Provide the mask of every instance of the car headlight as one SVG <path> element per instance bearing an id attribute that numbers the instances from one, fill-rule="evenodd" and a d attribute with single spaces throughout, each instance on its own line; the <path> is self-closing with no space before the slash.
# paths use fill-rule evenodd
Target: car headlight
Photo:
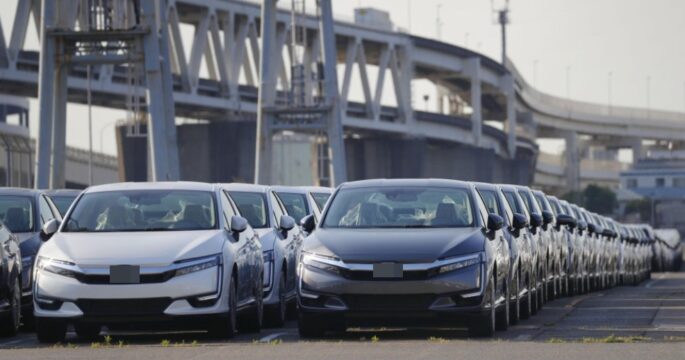
<path id="1" fill-rule="evenodd" d="M 74 263 L 67 261 L 55 259 L 48 258 L 39 256 L 36 262 L 36 266 L 37 270 L 40 270 L 63 276 L 69 277 L 76 278 L 77 274 Z"/>
<path id="2" fill-rule="evenodd" d="M 180 276 L 212 268 L 213 267 L 218 267 L 221 263 L 221 255 L 213 255 L 208 257 L 185 260 L 177 262 L 177 264 L 184 264 L 189 263 L 189 265 L 182 267 L 178 268 L 175 273 L 175 276 Z"/>
<path id="3" fill-rule="evenodd" d="M 475 254 L 465 257 L 454 258 L 454 262 L 444 265 L 439 268 L 438 273 L 441 274 L 458 270 L 478 264 L 480 264 L 481 260 L 481 254 Z"/>
<path id="4" fill-rule="evenodd" d="M 338 275 L 341 275 L 341 271 L 340 267 L 334 265 L 340 261 L 335 258 L 313 253 L 303 251 L 301 260 L 303 265 L 307 268 L 312 268 L 331 273 Z"/>

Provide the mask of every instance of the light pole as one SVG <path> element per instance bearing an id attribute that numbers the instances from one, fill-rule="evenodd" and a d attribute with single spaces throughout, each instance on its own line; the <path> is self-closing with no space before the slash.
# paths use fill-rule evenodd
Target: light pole
<path id="1" fill-rule="evenodd" d="M 537 89 L 537 75 L 538 59 L 535 59 L 533 62 L 533 84 Z"/>
<path id="2" fill-rule="evenodd" d="M 469 32 L 466 32 L 465 34 L 465 38 L 464 47 L 467 48 L 469 47 L 469 34 L 470 36 Z"/>
<path id="3" fill-rule="evenodd" d="M 412 18 L 411 0 L 407 0 L 407 17 L 408 27 L 409 33 L 411 33 L 412 25 Z"/>
<path id="4" fill-rule="evenodd" d="M 441 37 L 442 24 L 441 17 L 441 13 L 442 3 L 438 3 L 436 7 L 436 37 L 438 40 L 442 40 Z"/>
<path id="5" fill-rule="evenodd" d="M 647 116 L 648 121 L 651 117 L 651 76 L 647 76 L 646 83 L 646 95 L 647 115 Z"/>
<path id="6" fill-rule="evenodd" d="M 612 111 L 612 81 L 613 73 L 614 72 L 610 71 L 608 73 L 608 101 L 609 115 L 611 115 Z"/>

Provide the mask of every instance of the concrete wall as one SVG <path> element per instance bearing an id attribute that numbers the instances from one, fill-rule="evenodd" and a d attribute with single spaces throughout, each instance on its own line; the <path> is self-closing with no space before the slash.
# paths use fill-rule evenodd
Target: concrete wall
<path id="1" fill-rule="evenodd" d="M 376 178 L 393 178 L 428 177 L 503 183 L 532 184 L 535 169 L 535 153 L 524 148 L 520 148 L 515 159 L 501 158 L 493 150 L 440 141 L 430 141 L 424 138 L 393 136 L 383 134 L 376 137 L 352 138 L 345 139 L 349 180 Z M 181 179 L 214 182 L 252 182 L 254 170 L 255 128 L 254 122 L 214 122 L 203 124 L 178 125 L 179 153 L 181 164 Z M 282 179 L 280 183 L 288 185 L 308 185 L 313 183 L 312 165 L 314 160 L 314 147 L 305 141 L 306 136 L 276 137 L 274 144 L 274 174 Z M 147 149 L 143 138 L 129 138 L 125 136 L 125 129 L 119 128 L 119 153 L 124 181 L 144 181 L 147 177 Z"/>

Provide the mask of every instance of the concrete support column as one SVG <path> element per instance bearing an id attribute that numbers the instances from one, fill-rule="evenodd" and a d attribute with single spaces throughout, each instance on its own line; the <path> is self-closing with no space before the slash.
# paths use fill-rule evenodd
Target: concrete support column
<path id="1" fill-rule="evenodd" d="M 276 26 L 277 0 L 265 0 L 262 2 L 261 25 L 262 55 L 266 55 L 260 57 L 260 83 L 258 95 L 258 105 L 255 154 L 255 170 L 254 181 L 258 184 L 270 184 L 272 180 L 272 150 L 273 142 L 271 130 L 269 127 L 269 114 L 265 109 L 274 105 L 274 99 L 276 84 L 276 68 L 271 56 L 266 56 L 268 54 L 274 54 L 274 48 L 276 41 Z"/>
<path id="2" fill-rule="evenodd" d="M 52 170 L 50 176 L 50 189 L 59 189 L 65 187 L 66 139 L 67 99 L 68 92 L 67 81 L 69 67 L 65 64 L 61 64 L 56 67 L 54 75 L 54 94 L 52 98 L 54 102 L 53 106 L 54 112 L 52 126 L 53 131 L 52 138 L 52 162 L 51 160 Z"/>
<path id="3" fill-rule="evenodd" d="M 567 189 L 570 191 L 580 191 L 580 158 L 578 142 L 578 134 L 574 131 L 568 131 L 565 134 L 566 149 L 565 147 L 565 173 L 567 181 Z"/>
<path id="4" fill-rule="evenodd" d="M 476 147 L 480 145 L 482 136 L 482 91 L 480 75 L 480 58 L 475 57 L 467 60 L 467 67 L 470 80 L 470 105 L 472 109 L 471 120 L 473 143 Z"/>
<path id="5" fill-rule="evenodd" d="M 319 0 L 320 8 L 320 29 L 324 63 L 324 86 L 326 99 L 331 108 L 328 121 L 328 132 L 329 155 L 331 166 L 330 174 L 331 180 L 331 186 L 335 187 L 341 183 L 347 181 L 347 174 L 344 143 L 344 135 L 342 121 L 343 116 L 340 101 L 337 70 L 337 51 L 332 6 L 331 0 Z"/>
<path id="6" fill-rule="evenodd" d="M 54 104 L 53 99 L 55 87 L 54 75 L 55 73 L 55 51 L 56 45 L 54 39 L 46 35 L 47 31 L 52 28 L 55 18 L 55 3 L 50 0 L 42 0 L 41 29 L 41 43 L 39 77 L 39 88 L 38 92 L 39 100 L 39 119 L 36 156 L 36 178 L 34 183 L 36 188 L 41 189 L 47 189 L 50 185 L 50 180 L 52 141 L 53 136 L 52 131 L 52 124 L 54 109 Z"/>
<path id="7" fill-rule="evenodd" d="M 400 74 L 399 79 L 401 84 L 397 88 L 401 90 L 398 96 L 402 100 L 398 102 L 402 110 L 402 113 L 406 123 L 411 127 L 416 127 L 416 120 L 414 115 L 413 106 L 412 80 L 414 79 L 415 74 L 414 61 L 412 57 L 413 51 L 410 44 L 405 46 L 397 47 L 396 52 L 399 62 L 400 67 L 399 72 Z"/>
<path id="8" fill-rule="evenodd" d="M 642 142 L 642 139 L 637 139 L 633 140 L 632 148 L 633 152 L 633 161 L 635 162 L 644 156 L 644 150 Z"/>
<path id="9" fill-rule="evenodd" d="M 507 133 L 507 145 L 509 154 L 512 159 L 516 156 L 517 124 L 515 104 L 515 95 L 514 80 L 512 74 L 506 74 L 501 79 L 501 86 L 506 98 L 506 117 L 505 130 Z"/>
<path id="10" fill-rule="evenodd" d="M 147 93 L 148 111 L 150 116 L 148 137 L 149 141 L 150 157 L 152 161 L 152 181 L 171 181 L 178 180 L 180 176 L 178 168 L 178 150 L 174 111 L 167 108 L 175 106 L 171 90 L 166 88 L 172 85 L 167 82 L 170 78 L 164 76 L 163 72 L 170 69 L 169 52 L 161 53 L 160 36 L 156 16 L 159 12 L 158 2 L 148 1 L 142 1 L 142 22 L 150 31 L 144 37 L 145 60 L 144 65 L 147 83 Z"/>

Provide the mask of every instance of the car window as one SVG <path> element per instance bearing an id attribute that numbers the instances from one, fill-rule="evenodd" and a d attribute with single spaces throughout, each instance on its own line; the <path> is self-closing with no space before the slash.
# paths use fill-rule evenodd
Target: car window
<path id="1" fill-rule="evenodd" d="M 309 214 L 309 208 L 307 202 L 306 194 L 289 193 L 281 192 L 277 192 L 276 194 L 285 208 L 287 214 L 295 219 L 298 224 L 302 218 L 303 218 Z"/>
<path id="2" fill-rule="evenodd" d="M 66 215 L 66 213 L 73 202 L 76 198 L 76 196 L 54 195 L 49 197 L 57 208 L 59 212 L 62 216 Z"/>
<path id="3" fill-rule="evenodd" d="M 230 201 L 226 192 L 222 191 L 221 194 L 221 201 L 222 213 L 224 217 L 225 222 L 229 227 L 231 222 L 232 217 L 237 215 Z"/>
<path id="4" fill-rule="evenodd" d="M 269 220 L 268 216 L 265 196 L 263 193 L 255 192 L 247 192 L 229 191 L 229 195 L 238 208 L 241 216 L 248 220 L 251 227 L 256 229 L 269 227 Z"/>
<path id="5" fill-rule="evenodd" d="M 311 195 L 319 211 L 322 211 L 325 205 L 329 198 L 330 198 L 331 194 L 327 193 L 311 193 Z"/>
<path id="6" fill-rule="evenodd" d="M 504 218 L 504 215 L 501 210 L 498 204 L 497 199 L 497 195 L 495 191 L 489 190 L 478 190 L 478 191 L 487 210 L 489 214 L 490 213 L 496 214 Z"/>
<path id="7" fill-rule="evenodd" d="M 323 227 L 370 228 L 400 228 L 423 227 L 476 227 L 470 195 L 467 189 L 432 187 L 370 187 L 363 188 L 341 189 L 329 205 L 326 217 L 323 221 Z"/>
<path id="8" fill-rule="evenodd" d="M 35 231 L 34 221 L 35 217 L 35 211 L 32 197 L 24 196 L 5 195 L 0 197 L 0 217 L 7 227 L 14 233 L 31 232 Z"/>
<path id="9" fill-rule="evenodd" d="M 520 201 L 518 201 L 516 194 L 512 191 L 503 191 L 504 194 L 506 199 L 509 204 L 509 205 L 514 212 L 522 215 L 526 215 L 526 211 L 523 208 L 523 203 L 522 205 Z"/>
<path id="10" fill-rule="evenodd" d="M 218 228 L 214 194 L 205 191 L 167 190 L 121 190 L 117 191 L 86 193 L 81 198 L 66 221 L 66 227 L 64 231 L 75 232 L 109 232 L 154 231 L 206 230 Z"/>
<path id="11" fill-rule="evenodd" d="M 286 214 L 286 212 L 280 201 L 277 197 L 274 192 L 270 192 L 271 202 L 272 207 L 273 207 L 272 211 L 274 216 L 275 221 L 278 223 L 280 220 L 282 216 Z"/>
<path id="12" fill-rule="evenodd" d="M 528 191 L 519 190 L 519 194 L 523 200 L 527 209 L 529 213 L 534 214 L 540 214 L 541 212 L 539 207 L 537 204 L 536 200 L 533 199 L 532 194 Z"/>
<path id="13" fill-rule="evenodd" d="M 41 221 L 41 225 L 55 218 L 55 213 L 54 215 L 52 209 L 50 206 L 44 196 L 40 196 L 39 199 L 39 216 Z"/>

